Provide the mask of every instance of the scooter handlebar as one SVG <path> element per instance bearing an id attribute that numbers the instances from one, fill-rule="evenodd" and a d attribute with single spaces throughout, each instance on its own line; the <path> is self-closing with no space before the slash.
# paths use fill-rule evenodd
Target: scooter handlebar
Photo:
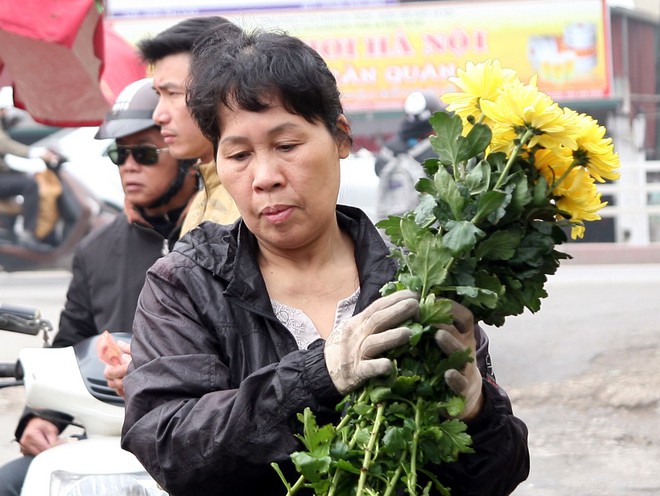
<path id="1" fill-rule="evenodd" d="M 41 330 L 48 331 L 52 330 L 52 324 L 48 321 L 40 318 L 40 314 L 39 310 L 29 307 L 20 306 L 16 305 L 0 304 L 0 329 L 30 335 L 37 335 Z"/>
<path id="2" fill-rule="evenodd" d="M 38 319 L 41 315 L 40 311 L 34 308 L 25 306 L 8 304 L 0 303 L 0 315 L 11 315 L 19 317 L 25 319 L 34 320 Z"/>
<path id="3" fill-rule="evenodd" d="M 18 361 L 14 363 L 0 363 L 0 377 L 5 378 L 13 378 L 18 380 L 22 380 L 23 376 L 23 370 Z"/>
<path id="4" fill-rule="evenodd" d="M 42 328 L 42 320 L 27 320 L 11 315 L 0 315 L 0 329 L 30 335 L 37 335 Z"/>

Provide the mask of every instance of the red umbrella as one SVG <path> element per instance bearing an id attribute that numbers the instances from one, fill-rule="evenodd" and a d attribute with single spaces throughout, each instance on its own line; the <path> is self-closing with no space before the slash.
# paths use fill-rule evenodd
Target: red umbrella
<path id="1" fill-rule="evenodd" d="M 0 60 L 4 65 L 14 88 L 14 100 L 17 107 L 27 110 L 37 122 L 60 127 L 73 127 L 99 124 L 121 90 L 128 84 L 146 75 L 146 69 L 133 46 L 114 31 L 104 19 L 100 0 L 23 0 L 14 2 L 0 1 Z"/>

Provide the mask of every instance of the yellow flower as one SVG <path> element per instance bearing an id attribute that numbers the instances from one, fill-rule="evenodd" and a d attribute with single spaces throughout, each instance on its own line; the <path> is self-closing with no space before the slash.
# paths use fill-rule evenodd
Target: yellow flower
<path id="1" fill-rule="evenodd" d="M 597 212 L 605 206 L 595 183 L 619 179 L 619 156 L 614 152 L 611 138 L 605 138 L 606 129 L 590 116 L 561 107 L 537 87 L 536 76 L 526 84 L 519 80 L 515 71 L 503 68 L 497 59 L 475 64 L 468 61 L 465 70 L 457 70 L 457 76 L 449 79 L 461 92 L 445 94 L 442 98 L 448 105 L 447 110 L 461 116 L 464 136 L 476 121 L 490 126 L 492 138 L 485 155 L 501 151 L 508 157 L 504 172 L 495 185 L 495 189 L 501 185 L 510 166 L 520 160 L 533 164 L 551 187 L 548 200 L 564 213 L 572 228 L 572 238 L 582 237 L 585 231 L 584 222 L 601 219 Z M 558 221 L 564 218 L 558 214 Z"/>
<path id="2" fill-rule="evenodd" d="M 555 153 L 555 151 L 547 149 L 539 149 L 534 152 L 534 165 L 544 177 L 549 186 L 553 187 L 556 182 L 566 174 L 567 174 L 572 164 L 572 160 L 571 156 L 565 153 Z"/>
<path id="3" fill-rule="evenodd" d="M 550 149 L 555 149 L 563 146 L 571 150 L 576 149 L 577 145 L 576 141 L 579 131 L 573 121 L 567 119 L 561 108 L 548 96 L 538 90 L 534 81 L 528 85 L 518 82 L 509 84 L 499 95 L 495 101 L 485 100 L 481 102 L 481 107 L 484 113 L 493 123 L 493 138 L 492 151 L 503 151 L 508 154 L 512 152 L 515 147 L 515 140 L 527 135 L 528 139 L 526 146 L 530 148 L 539 146 Z"/>
<path id="4" fill-rule="evenodd" d="M 573 158 L 577 165 L 586 167 L 592 177 L 599 182 L 605 182 L 605 180 L 617 180 L 620 176 L 616 169 L 620 166 L 618 155 L 613 152 L 612 138 L 604 138 L 606 129 L 591 117 L 585 114 L 580 114 L 570 109 L 564 109 L 567 118 L 572 119 L 581 131 L 576 140 L 578 148 L 573 151 Z"/>
<path id="5" fill-rule="evenodd" d="M 597 212 L 608 204 L 601 201 L 601 195 L 596 188 L 594 179 L 585 168 L 579 167 L 574 164 L 571 156 L 564 153 L 557 154 L 547 149 L 537 149 L 534 154 L 534 165 L 544 177 L 552 189 L 551 194 L 556 201 L 557 207 L 568 214 L 572 227 L 571 235 L 574 239 L 578 237 L 583 237 L 585 230 L 583 221 L 591 221 L 601 219 Z"/>
<path id="6" fill-rule="evenodd" d="M 594 180 L 585 169 L 577 167 L 571 169 L 559 186 L 552 193 L 558 197 L 557 202 L 557 207 L 568 214 L 573 228 L 577 226 L 583 226 L 583 221 L 593 221 L 602 218 L 596 213 L 608 203 L 602 202 L 600 193 L 595 186 Z M 571 234 L 573 238 L 581 232 L 585 232 L 583 228 L 573 229 Z"/>
<path id="7" fill-rule="evenodd" d="M 571 226 L 571 238 L 574 239 L 583 238 L 586 229 L 583 223 L 576 223 Z"/>
<path id="8" fill-rule="evenodd" d="M 447 105 L 448 112 L 454 112 L 460 116 L 467 122 L 468 117 L 474 117 L 475 121 L 479 121 L 483 116 L 480 105 L 482 100 L 492 100 L 496 99 L 501 88 L 517 79 L 517 73 L 510 69 L 503 69 L 499 61 L 490 59 L 484 62 L 476 64 L 468 62 L 465 70 L 457 69 L 457 77 L 452 77 L 448 79 L 463 92 L 445 93 L 441 98 Z"/>

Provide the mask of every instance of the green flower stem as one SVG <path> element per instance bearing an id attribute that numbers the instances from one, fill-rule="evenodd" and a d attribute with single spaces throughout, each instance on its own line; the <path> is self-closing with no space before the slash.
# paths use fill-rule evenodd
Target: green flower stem
<path id="1" fill-rule="evenodd" d="M 338 483 L 342 473 L 342 470 L 336 468 L 332 477 L 329 490 L 326 496 L 334 496 L 336 490 L 338 486 Z M 358 398 L 355 400 L 355 404 L 361 404 L 367 402 L 371 388 L 369 387 L 364 387 Z M 346 427 L 350 420 L 351 416 L 349 415 L 344 415 L 335 429 L 336 434 Z M 351 439 L 347 441 L 347 446 L 351 449 L 356 445 L 359 433 L 359 429 L 355 429 Z"/>
<path id="2" fill-rule="evenodd" d="M 416 494 L 417 478 L 417 460 L 419 440 L 421 420 L 421 408 L 422 398 L 418 398 L 415 407 L 415 419 L 414 423 L 415 427 L 415 431 L 413 435 L 411 451 L 410 466 L 410 474 L 407 482 L 409 494 L 412 495 Z"/>
<path id="3" fill-rule="evenodd" d="M 367 477 L 370 468 L 372 455 L 377 441 L 381 423 L 384 417 L 385 405 L 381 402 L 377 407 L 376 417 L 372 428 L 370 438 L 367 446 L 365 450 L 364 458 L 356 492 L 356 496 L 362 496 L 364 491 Z"/>
<path id="4" fill-rule="evenodd" d="M 305 478 L 304 476 L 300 476 L 297 480 L 287 491 L 286 496 L 291 496 L 297 493 L 298 490 L 304 487 L 305 482 Z"/>
<path id="5" fill-rule="evenodd" d="M 364 403 L 367 399 L 370 393 L 370 387 L 364 387 L 360 394 L 355 401 L 354 404 L 359 404 Z M 350 420 L 350 415 L 344 415 L 341 419 L 335 430 L 338 431 L 342 430 L 347 424 Z"/>
<path id="6" fill-rule="evenodd" d="M 551 197 L 555 189 L 568 175 L 575 167 L 579 165 L 577 162 L 573 162 L 559 178 L 559 179 L 555 180 L 549 188 L 547 198 Z"/>
<path id="7" fill-rule="evenodd" d="M 505 166 L 498 180 L 493 189 L 498 190 L 504 180 L 508 175 L 509 170 L 513 164 L 523 146 L 531 139 L 534 134 L 532 129 L 526 129 L 524 133 L 519 142 L 514 149 L 513 153 L 511 153 Z"/>
<path id="8" fill-rule="evenodd" d="M 341 476 L 341 471 L 338 469 L 336 469 L 333 475 L 327 495 L 328 496 L 333 496 L 338 486 L 339 479 Z"/>
<path id="9" fill-rule="evenodd" d="M 398 461 L 396 470 L 392 476 L 388 481 L 387 487 L 382 496 L 392 496 L 397 489 L 397 483 L 401 476 L 405 459 L 406 453 L 408 452 L 404 451 Z"/>

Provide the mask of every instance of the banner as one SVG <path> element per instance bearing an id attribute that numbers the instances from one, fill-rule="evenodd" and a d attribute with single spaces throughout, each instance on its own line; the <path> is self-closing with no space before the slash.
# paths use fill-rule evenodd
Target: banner
<path id="1" fill-rule="evenodd" d="M 448 79 L 469 61 L 476 63 L 490 58 L 499 59 L 503 66 L 517 70 L 520 78 L 526 82 L 536 74 L 539 88 L 557 101 L 566 103 L 572 100 L 605 99 L 611 97 L 611 75 L 609 18 L 605 0 L 577 0 L 523 1 L 514 0 L 495 2 L 424 2 L 385 6 L 343 9 L 255 10 L 239 14 L 218 12 L 247 29 L 258 27 L 283 29 L 305 40 L 323 56 L 337 78 L 345 107 L 350 112 L 400 110 L 406 96 L 414 90 L 427 89 L 439 94 L 455 90 Z M 129 39 L 148 24 L 135 20 L 117 21 L 115 27 Z M 162 29 L 181 20 L 169 18 L 159 20 Z"/>

